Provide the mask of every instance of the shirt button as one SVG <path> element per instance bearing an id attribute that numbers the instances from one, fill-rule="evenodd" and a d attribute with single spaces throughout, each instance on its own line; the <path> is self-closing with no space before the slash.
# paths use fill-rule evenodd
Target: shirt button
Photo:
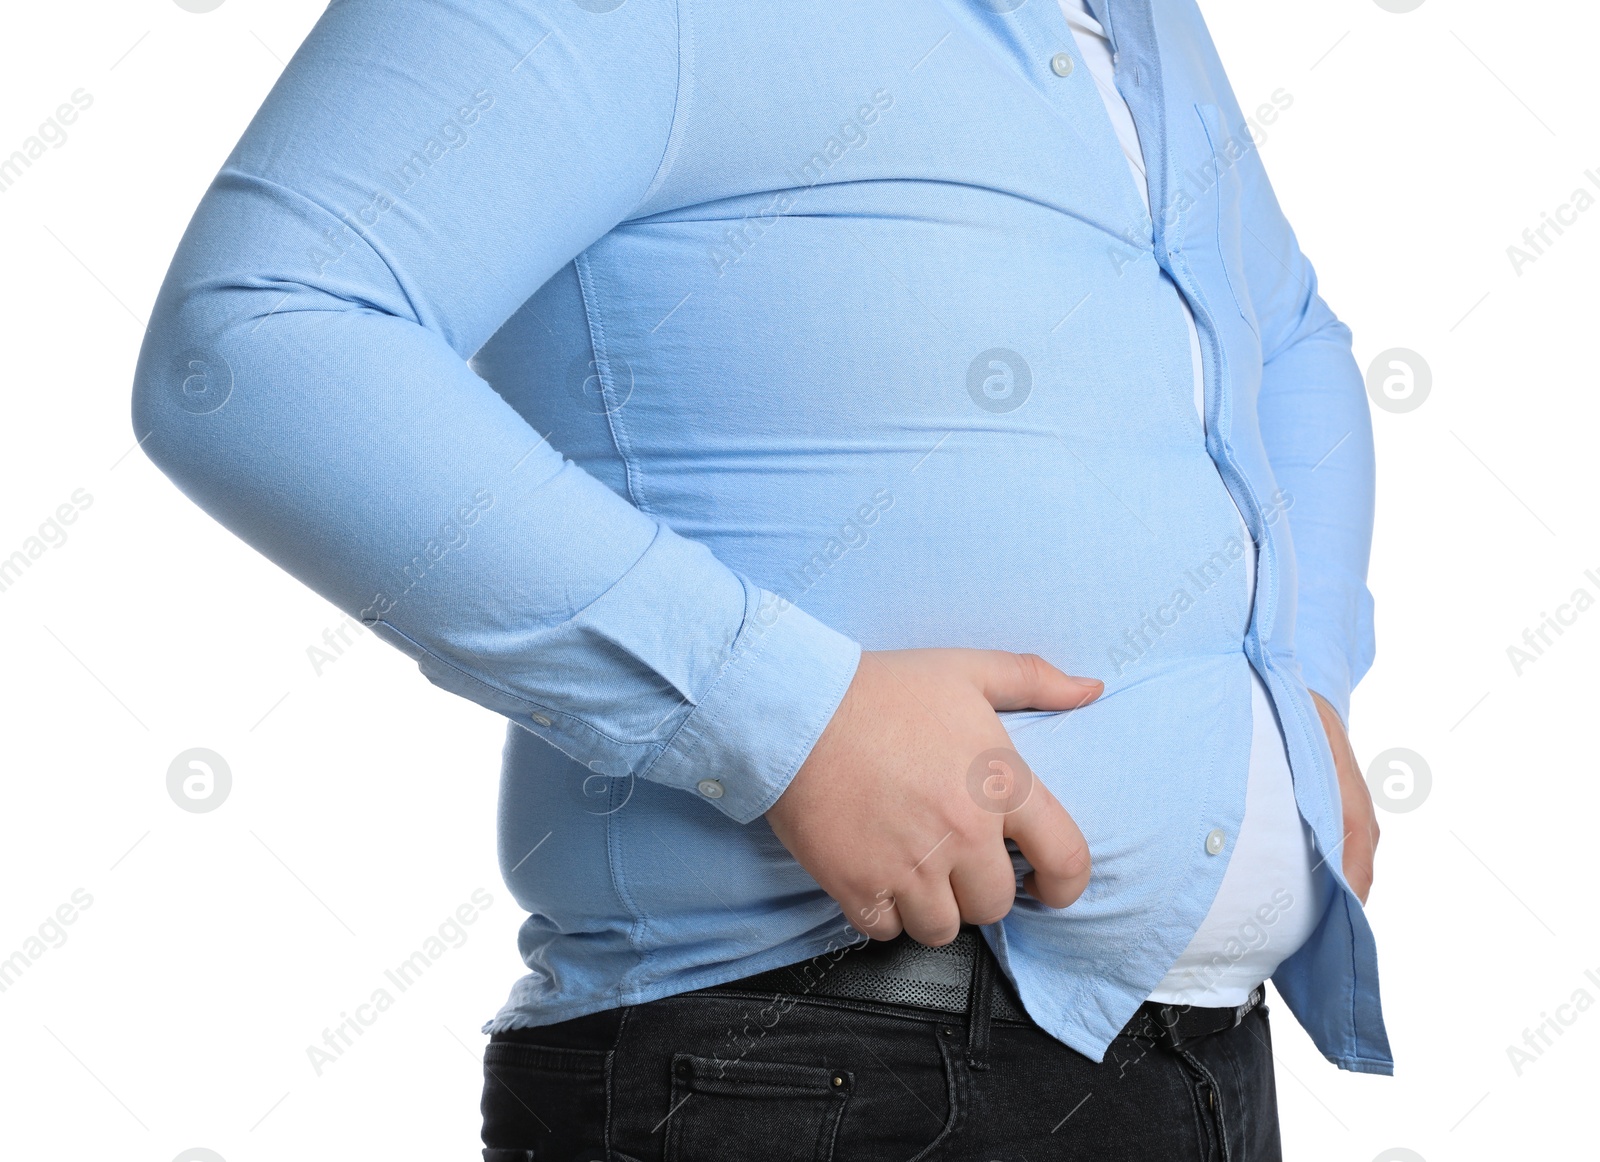
<path id="1" fill-rule="evenodd" d="M 1073 58 L 1067 52 L 1059 52 L 1052 57 L 1051 64 L 1052 71 L 1058 76 L 1067 77 L 1073 72 L 1074 66 Z"/>
<path id="2" fill-rule="evenodd" d="M 724 787 L 719 781 L 707 778 L 699 781 L 697 788 L 702 795 L 711 799 L 720 799 L 724 793 Z"/>
<path id="3" fill-rule="evenodd" d="M 549 727 L 553 724 L 551 719 L 541 714 L 534 713 L 529 716 L 533 722 L 543 727 Z"/>
<path id="4" fill-rule="evenodd" d="M 1208 833 L 1205 842 L 1205 848 L 1208 854 L 1215 855 L 1221 853 L 1224 849 L 1226 840 L 1225 833 L 1220 829 L 1214 829 Z"/>

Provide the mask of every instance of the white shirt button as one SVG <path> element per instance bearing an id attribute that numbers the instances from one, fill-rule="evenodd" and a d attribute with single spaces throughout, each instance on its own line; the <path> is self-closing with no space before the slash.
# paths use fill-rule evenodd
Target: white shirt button
<path id="1" fill-rule="evenodd" d="M 1052 57 L 1051 62 L 1052 71 L 1059 77 L 1068 77 L 1074 70 L 1074 60 L 1067 52 L 1059 52 Z"/>
<path id="2" fill-rule="evenodd" d="M 534 713 L 530 715 L 531 720 L 542 727 L 549 727 L 553 724 L 551 719 L 541 714 Z"/>
<path id="3" fill-rule="evenodd" d="M 1226 843 L 1225 833 L 1220 829 L 1212 829 L 1205 838 L 1205 848 L 1208 854 L 1215 855 L 1222 853 Z"/>
<path id="4" fill-rule="evenodd" d="M 719 781 L 707 778 L 700 780 L 697 786 L 699 793 L 708 798 L 717 799 L 722 797 L 724 793 L 724 787 Z"/>

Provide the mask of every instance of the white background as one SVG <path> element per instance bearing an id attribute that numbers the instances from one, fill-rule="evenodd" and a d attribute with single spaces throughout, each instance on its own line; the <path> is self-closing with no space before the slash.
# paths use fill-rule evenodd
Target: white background
<path id="1" fill-rule="evenodd" d="M 367 635 L 318 675 L 306 653 L 343 616 L 227 533 L 181 496 L 133 445 L 128 390 L 149 307 L 194 204 L 322 6 L 312 0 L 230 0 L 203 16 L 164 0 L 8 5 L 0 38 L 0 157 L 17 147 L 78 88 L 94 97 L 67 137 L 0 196 L 0 313 L 8 420 L 0 436 L 0 557 L 9 555 L 79 488 L 92 497 L 67 534 L 0 595 L 4 796 L 0 819 L 0 959 L 19 949 L 80 888 L 93 902 L 0 997 L 0 1155 L 169 1161 L 198 1145 L 231 1162 L 278 1158 L 476 1158 L 482 1024 L 522 970 L 513 937 L 520 915 L 498 879 L 492 844 L 502 720 L 430 686 L 401 655 Z M 1581 586 L 1600 599 L 1600 544 L 1594 512 L 1597 413 L 1592 265 L 1600 250 L 1600 207 L 1584 214 L 1519 274 L 1506 249 L 1570 197 L 1600 160 L 1592 65 L 1600 18 L 1593 6 L 1436 0 L 1397 15 L 1368 0 L 1211 0 L 1203 6 L 1246 110 L 1283 88 L 1294 97 L 1261 150 L 1330 305 L 1353 327 L 1360 363 L 1393 346 L 1417 351 L 1432 369 L 1432 394 L 1408 414 L 1375 410 L 1381 488 L 1371 581 L 1377 603 L 1379 660 L 1355 695 L 1351 733 L 1361 761 L 1398 746 L 1425 757 L 1433 785 L 1412 811 L 1385 814 L 1372 903 L 1397 1077 L 1351 1076 L 1323 1061 L 1280 1004 L 1274 1026 L 1286 1156 L 1292 1160 L 1469 1159 L 1591 1156 L 1600 1051 L 1600 937 L 1596 930 L 1594 730 L 1600 608 L 1584 614 L 1518 675 L 1506 650 Z M 319 1077 L 306 1053 L 478 888 L 494 902 L 442 958 Z M 169 763 L 194 746 L 223 755 L 234 783 L 224 806 L 204 815 L 179 811 L 165 789 Z M 1582 988 L 1595 1003 L 1518 1069 L 1507 1050 Z"/>

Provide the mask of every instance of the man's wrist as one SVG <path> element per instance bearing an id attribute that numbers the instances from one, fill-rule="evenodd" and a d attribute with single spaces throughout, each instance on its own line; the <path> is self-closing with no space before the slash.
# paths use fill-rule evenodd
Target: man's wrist
<path id="1" fill-rule="evenodd" d="M 747 583 L 747 617 L 720 676 L 642 777 L 694 793 L 739 823 L 747 823 L 764 813 L 781 796 L 827 726 L 854 677 L 861 656 L 861 645 L 778 596 Z"/>

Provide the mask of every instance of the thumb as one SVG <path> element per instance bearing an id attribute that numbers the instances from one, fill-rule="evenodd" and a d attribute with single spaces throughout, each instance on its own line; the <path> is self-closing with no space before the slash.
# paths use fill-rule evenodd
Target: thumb
<path id="1" fill-rule="evenodd" d="M 1104 683 L 1097 679 L 1068 675 L 1035 653 L 1016 653 L 998 650 L 974 650 L 977 657 L 976 683 L 995 710 L 1072 710 L 1093 701 L 1104 690 Z"/>

